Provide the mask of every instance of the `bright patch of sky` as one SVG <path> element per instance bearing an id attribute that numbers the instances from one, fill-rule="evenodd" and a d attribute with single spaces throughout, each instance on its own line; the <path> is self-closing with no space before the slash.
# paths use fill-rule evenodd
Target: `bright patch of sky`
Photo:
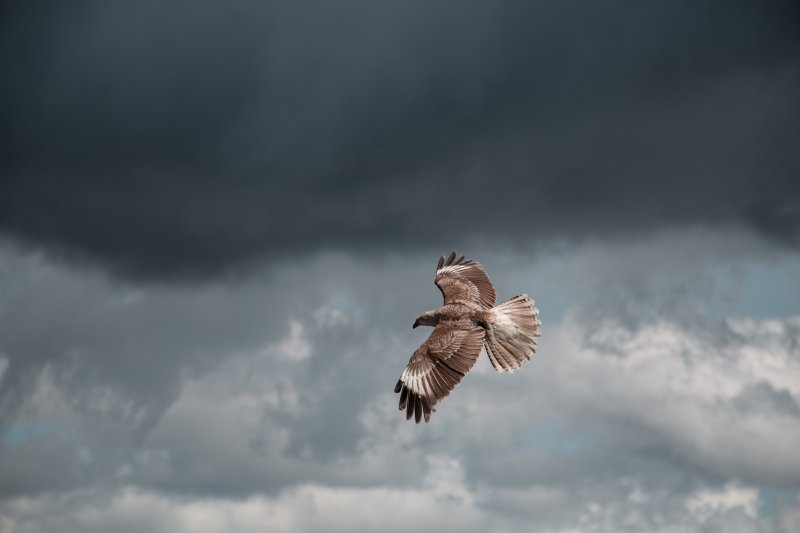
<path id="1" fill-rule="evenodd" d="M 722 266 L 710 270 L 715 282 L 723 289 L 726 296 L 725 301 L 712 301 L 711 310 L 717 314 L 727 316 L 748 316 L 758 318 L 769 318 L 800 314 L 800 255 L 787 256 L 778 262 L 762 263 L 752 262 L 734 266 Z"/>

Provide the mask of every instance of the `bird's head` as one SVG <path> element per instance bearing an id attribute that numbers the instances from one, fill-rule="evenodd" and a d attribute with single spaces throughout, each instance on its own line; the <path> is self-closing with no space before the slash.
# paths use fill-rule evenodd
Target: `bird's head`
<path id="1" fill-rule="evenodd" d="M 415 321 L 411 329 L 413 329 L 419 326 L 436 326 L 438 323 L 438 316 L 435 315 L 433 311 L 426 311 L 419 316 Z"/>

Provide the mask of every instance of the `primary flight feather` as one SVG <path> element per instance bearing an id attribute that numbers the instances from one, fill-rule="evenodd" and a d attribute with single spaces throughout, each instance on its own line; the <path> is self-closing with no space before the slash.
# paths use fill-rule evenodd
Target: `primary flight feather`
<path id="1" fill-rule="evenodd" d="M 399 408 L 406 411 L 406 419 L 414 417 L 417 424 L 423 419 L 428 422 L 437 402 L 449 394 L 472 367 L 480 354 L 481 346 L 485 345 L 490 361 L 498 372 L 512 372 L 530 359 L 534 352 L 541 322 L 533 300 L 526 295 L 518 295 L 497 306 L 495 289 L 479 263 L 460 257 L 453 250 L 446 260 L 443 255 L 438 262 L 435 283 L 445 297 L 443 306 L 421 314 L 414 323 L 413 328 L 422 325 L 434 326 L 432 333 L 414 353 L 396 385 L 395 392 L 400 394 Z"/>

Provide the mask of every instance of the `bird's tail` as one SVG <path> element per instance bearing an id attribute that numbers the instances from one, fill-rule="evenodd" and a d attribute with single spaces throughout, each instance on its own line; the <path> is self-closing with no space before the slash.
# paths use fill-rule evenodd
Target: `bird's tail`
<path id="1" fill-rule="evenodd" d="M 524 294 L 516 296 L 492 309 L 491 319 L 486 330 L 485 347 L 488 355 L 495 369 L 500 372 L 512 372 L 528 361 L 535 351 L 536 339 L 540 335 L 539 330 L 540 323 L 539 312 L 531 298 Z"/>

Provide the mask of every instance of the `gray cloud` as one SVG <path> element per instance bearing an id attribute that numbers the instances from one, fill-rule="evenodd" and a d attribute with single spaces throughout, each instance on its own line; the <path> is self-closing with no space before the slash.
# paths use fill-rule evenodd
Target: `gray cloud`
<path id="1" fill-rule="evenodd" d="M 433 265 L 426 253 L 388 258 L 323 253 L 304 264 L 277 265 L 266 276 L 189 286 L 122 284 L 100 272 L 67 268 L 41 255 L 3 249 L 1 358 L 7 362 L 0 383 L 4 392 L 0 453 L 3 527 L 14 531 L 47 530 L 59 522 L 66 531 L 166 529 L 250 529 L 254 523 L 271 523 L 276 530 L 315 530 L 324 522 L 333 530 L 371 530 L 378 521 L 392 518 L 387 528 L 437 524 L 444 530 L 539 530 L 638 531 L 680 527 L 686 530 L 790 531 L 796 516 L 800 458 L 792 445 L 800 435 L 796 317 L 724 319 L 694 311 L 692 321 L 673 313 L 682 303 L 693 305 L 693 287 L 704 286 L 703 270 L 750 261 L 753 249 L 766 264 L 786 257 L 786 252 L 751 242 L 751 237 L 685 233 L 613 248 L 588 245 L 531 263 L 525 255 L 488 249 L 481 253 L 502 297 L 524 290 L 538 297 L 545 321 L 540 353 L 525 371 L 498 376 L 484 359 L 443 404 L 430 425 L 409 425 L 397 411 L 393 380 L 426 332 L 410 331 L 410 320 L 441 297 L 429 281 Z M 632 322 L 626 307 L 657 310 Z M 567 298 L 565 321 L 545 312 L 565 305 L 556 298 Z M 664 307 L 664 299 L 682 282 L 689 286 Z M 603 315 L 580 310 L 605 300 Z M 725 301 L 712 281 L 707 298 Z M 636 288 L 619 300 L 612 296 L 627 286 Z M 650 272 L 637 283 L 631 272 Z M 236 524 L 219 522 L 232 514 Z"/>
<path id="2" fill-rule="evenodd" d="M 795 531 L 800 520 L 800 456 L 793 445 L 800 437 L 798 208 L 800 48 L 794 3 L 590 3 L 585 1 L 289 4 L 200 2 L 82 3 L 48 9 L 29 3 L 0 8 L 0 321 L 0 531 L 253 531 L 473 530 L 478 531 Z M 428 332 L 409 328 L 416 314 L 441 303 L 431 279 L 436 257 L 453 246 L 485 264 L 502 299 L 524 291 L 535 297 L 545 322 L 538 356 L 514 376 L 497 375 L 483 358 L 426 426 L 406 423 L 390 390 L 408 357 Z"/>
<path id="3" fill-rule="evenodd" d="M 290 437 L 289 452 L 299 464 L 308 459 L 325 460 L 354 451 L 359 435 L 357 415 L 365 398 L 389 386 L 373 377 L 393 374 L 405 362 L 377 356 L 375 348 L 390 341 L 357 326 L 364 319 L 409 326 L 420 309 L 391 291 L 382 296 L 392 300 L 392 306 L 381 305 L 381 295 L 363 302 L 359 286 L 378 287 L 386 273 L 365 260 L 355 269 L 352 259 L 328 254 L 299 269 L 294 265 L 275 268 L 264 277 L 238 283 L 220 283 L 197 287 L 119 285 L 101 273 L 62 269 L 37 254 L 22 254 L 8 247 L 0 264 L 3 279 L 0 306 L 0 357 L 5 361 L 0 392 L 0 427 L 7 432 L 10 451 L 0 492 L 7 494 L 43 491 L 55 484 L 79 485 L 88 479 L 113 479 L 122 465 L 135 461 L 138 447 L 181 393 L 185 383 L 245 354 L 266 354 L 256 362 L 268 365 L 251 384 L 265 390 L 286 390 L 288 394 L 300 394 L 303 386 L 312 390 L 302 398 L 302 408 L 290 413 L 276 412 L 269 426 Z M 189 481 L 174 472 L 165 479 L 163 473 L 148 467 L 141 475 L 160 485 L 199 491 L 219 489 L 214 483 L 204 489 L 203 468 Z M 395 283 L 405 284 L 408 274 L 429 277 L 430 265 L 424 269 L 408 268 L 394 274 Z M 181 423 L 162 436 L 168 444 L 177 436 L 194 443 L 195 437 L 180 433 Z M 183 473 L 196 453 L 187 448 L 181 462 L 167 466 Z M 39 453 L 59 464 L 45 470 L 40 469 Z M 276 489 L 293 480 L 290 468 L 284 478 L 270 481 Z M 419 289 L 433 302 L 438 296 L 427 283 Z M 309 358 L 310 343 L 325 346 L 323 353 Z M 395 351 L 405 355 L 411 346 L 403 345 Z M 342 379 L 359 385 L 342 388 Z M 145 465 L 154 464 L 150 455 L 144 454 Z M 252 446 L 261 447 L 255 434 Z M 235 485 L 230 491 L 247 490 Z"/>
<path id="4" fill-rule="evenodd" d="M 799 125 L 797 12 L 793 3 L 616 3 L 612 6 L 584 2 L 490 3 L 341 3 L 313 7 L 242 2 L 225 8 L 213 2 L 138 3 L 136 9 L 101 2 L 45 11 L 30 5 L 4 7 L 1 64 L 8 81 L 0 91 L 3 113 L 0 194 L 0 230 L 26 241 L 47 244 L 65 255 L 98 259 L 119 273 L 157 278 L 214 274 L 254 260 L 328 248 L 365 249 L 463 244 L 484 239 L 541 243 L 551 238 L 642 234 L 658 228 L 696 224 L 746 224 L 783 243 L 797 245 L 800 192 L 797 188 Z M 458 218 L 458 224 L 440 225 L 443 214 Z"/>

